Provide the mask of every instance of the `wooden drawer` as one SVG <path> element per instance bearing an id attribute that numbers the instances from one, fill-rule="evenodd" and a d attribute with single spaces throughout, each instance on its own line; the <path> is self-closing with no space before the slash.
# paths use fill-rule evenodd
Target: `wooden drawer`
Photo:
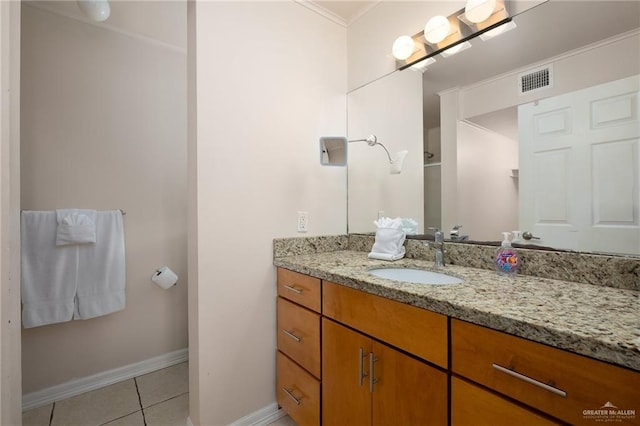
<path id="1" fill-rule="evenodd" d="M 525 408 L 515 404 L 493 393 L 458 378 L 452 376 L 451 385 L 451 426 L 466 426 L 470 425 L 481 426 L 511 426 L 515 425 L 542 426 L 559 425 L 561 422 L 555 422 L 539 415 Z"/>
<path id="2" fill-rule="evenodd" d="M 320 382 L 291 360 L 285 355 L 278 351 L 277 356 L 277 402 L 299 426 L 314 425 L 320 425 Z"/>
<path id="3" fill-rule="evenodd" d="M 321 312 L 321 284 L 320 279 L 312 277 L 285 269 L 281 268 L 277 268 L 277 281 L 278 295 L 295 302 L 317 312 Z"/>
<path id="4" fill-rule="evenodd" d="M 307 370 L 316 377 L 320 379 L 320 365 L 321 361 L 320 344 L 320 323 L 321 315 L 286 300 L 278 296 L 277 305 L 277 326 L 278 330 L 277 339 L 277 345 L 279 349 Z"/>
<path id="5" fill-rule="evenodd" d="M 446 316 L 374 295 L 369 294 L 334 283 L 323 281 L 323 311 L 324 315 L 355 328 L 362 332 L 440 366 L 446 368 L 448 364 L 447 358 L 448 350 L 448 328 Z"/>
<path id="6" fill-rule="evenodd" d="M 621 410 L 638 410 L 640 406 L 640 373 L 636 372 L 504 333 L 454 319 L 451 324 L 452 330 L 452 371 L 553 416 L 573 424 L 591 424 L 596 421 L 588 410 L 597 410 L 610 402 Z M 640 417 L 628 415 L 616 416 L 616 423 L 639 423 Z"/>

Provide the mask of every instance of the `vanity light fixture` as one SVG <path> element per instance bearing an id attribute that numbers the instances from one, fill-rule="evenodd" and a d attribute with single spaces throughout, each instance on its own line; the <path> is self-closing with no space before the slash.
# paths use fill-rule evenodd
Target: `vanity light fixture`
<path id="1" fill-rule="evenodd" d="M 413 53 L 415 49 L 415 45 L 413 40 L 410 36 L 404 35 L 397 38 L 393 45 L 392 51 L 395 58 L 400 60 L 404 60 L 410 57 Z"/>
<path id="2" fill-rule="evenodd" d="M 433 58 L 428 58 L 418 62 L 411 66 L 411 69 L 418 70 L 416 71 L 424 72 L 427 70 L 428 66 L 436 62 L 437 61 Z"/>
<path id="3" fill-rule="evenodd" d="M 508 21 L 508 22 L 484 33 L 479 36 L 482 41 L 486 41 L 492 38 L 502 34 L 513 29 L 517 27 L 515 21 Z"/>
<path id="4" fill-rule="evenodd" d="M 447 17 L 438 15 L 429 19 L 426 24 L 424 30 L 424 37 L 427 42 L 433 44 L 437 44 L 444 40 L 449 34 L 451 25 Z"/>
<path id="5" fill-rule="evenodd" d="M 378 145 L 382 147 L 385 151 L 388 157 L 390 165 L 390 174 L 400 174 L 402 170 L 403 164 L 408 152 L 407 150 L 400 151 L 392 158 L 388 150 L 382 143 L 378 142 L 377 137 L 372 134 L 365 138 L 366 139 L 349 140 L 348 143 L 359 142 L 366 142 L 370 146 L 374 146 Z"/>
<path id="6" fill-rule="evenodd" d="M 480 23 L 484 21 L 492 15 L 495 9 L 496 5 L 496 0 L 468 0 L 465 7 L 464 12 L 466 18 L 471 22 L 476 23 Z"/>
<path id="7" fill-rule="evenodd" d="M 441 52 L 442 57 L 448 57 L 456 54 L 471 47 L 472 47 L 471 43 L 467 41 L 460 43 L 449 48 Z"/>
<path id="8" fill-rule="evenodd" d="M 459 52 L 469 47 L 468 41 L 503 25 L 511 21 L 506 5 L 507 0 L 468 0 L 464 8 L 446 17 L 442 16 L 435 16 L 428 20 L 423 31 L 412 36 L 413 44 L 413 53 L 404 59 L 395 55 L 396 46 L 394 42 L 394 55 L 396 59 L 396 69 L 402 70 L 417 64 L 436 55 L 443 53 L 443 56 L 449 56 L 455 52 Z M 409 44 L 407 40 L 403 38 L 403 43 Z M 449 50 L 457 46 L 457 50 Z"/>
<path id="9" fill-rule="evenodd" d="M 108 0 L 77 0 L 77 4 L 84 14 L 94 21 L 99 22 L 104 22 L 109 18 L 110 14 L 110 5 Z"/>

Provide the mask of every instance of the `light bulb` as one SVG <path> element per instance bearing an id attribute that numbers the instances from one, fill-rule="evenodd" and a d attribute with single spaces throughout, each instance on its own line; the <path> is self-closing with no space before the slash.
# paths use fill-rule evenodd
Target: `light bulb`
<path id="1" fill-rule="evenodd" d="M 450 30 L 450 24 L 447 18 L 443 16 L 438 15 L 431 18 L 426 24 L 424 30 L 424 36 L 427 42 L 434 44 L 440 42 L 445 39 L 448 35 Z"/>
<path id="2" fill-rule="evenodd" d="M 400 60 L 404 60 L 410 57 L 413 53 L 415 48 L 413 39 L 409 36 L 404 35 L 397 38 L 394 43 L 392 49 L 393 55 L 396 59 Z"/>
<path id="3" fill-rule="evenodd" d="M 110 6 L 108 0 L 76 0 L 79 7 L 87 16 L 93 20 L 98 22 L 102 22 L 109 18 L 110 14 Z"/>
<path id="4" fill-rule="evenodd" d="M 468 0 L 465 7 L 465 16 L 467 20 L 474 23 L 478 23 L 482 22 L 488 18 L 492 15 L 495 9 L 496 5 L 496 0 Z"/>

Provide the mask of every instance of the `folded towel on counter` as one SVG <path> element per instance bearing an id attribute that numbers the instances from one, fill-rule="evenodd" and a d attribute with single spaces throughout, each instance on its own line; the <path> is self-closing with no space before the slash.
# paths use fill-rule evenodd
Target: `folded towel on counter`
<path id="1" fill-rule="evenodd" d="M 404 257 L 405 252 L 404 243 L 406 236 L 402 224 L 402 219 L 399 218 L 393 219 L 383 217 L 374 222 L 377 228 L 374 244 L 369 255 L 370 258 L 386 260 L 396 260 Z"/>
<path id="2" fill-rule="evenodd" d="M 378 228 L 386 228 L 397 229 L 401 230 L 403 225 L 403 222 L 401 218 L 398 218 L 392 219 L 388 217 L 382 217 L 377 220 L 373 222 L 376 226 Z"/>
<path id="3" fill-rule="evenodd" d="M 401 252 L 395 254 L 383 253 L 371 252 L 368 254 L 368 258 L 389 261 L 394 261 L 403 258 L 405 254 L 405 249 L 403 246 Z"/>
<path id="4" fill-rule="evenodd" d="M 57 226 L 56 233 L 56 246 L 79 244 L 96 244 L 96 233 L 95 224 L 96 210 L 60 209 L 56 211 Z"/>

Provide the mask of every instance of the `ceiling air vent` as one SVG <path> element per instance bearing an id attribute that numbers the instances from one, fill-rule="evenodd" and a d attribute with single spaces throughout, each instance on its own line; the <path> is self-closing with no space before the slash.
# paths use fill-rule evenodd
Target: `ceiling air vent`
<path id="1" fill-rule="evenodd" d="M 527 72 L 519 74 L 518 78 L 519 84 L 519 93 L 520 95 L 529 93 L 547 88 L 553 87 L 553 69 L 552 65 L 546 65 L 546 66 L 527 71 Z"/>

